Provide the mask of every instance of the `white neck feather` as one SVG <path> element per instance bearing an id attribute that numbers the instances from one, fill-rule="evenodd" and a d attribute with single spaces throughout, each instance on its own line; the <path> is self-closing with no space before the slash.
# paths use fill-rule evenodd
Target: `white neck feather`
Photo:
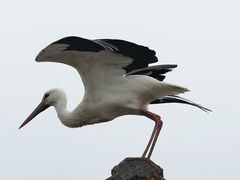
<path id="1" fill-rule="evenodd" d="M 53 105 L 56 111 L 59 118 L 64 125 L 65 123 L 68 119 L 69 114 L 69 110 L 68 112 L 66 105 L 67 107 L 67 99 L 65 94 L 61 94 L 63 95 L 59 96 L 55 104 Z"/>

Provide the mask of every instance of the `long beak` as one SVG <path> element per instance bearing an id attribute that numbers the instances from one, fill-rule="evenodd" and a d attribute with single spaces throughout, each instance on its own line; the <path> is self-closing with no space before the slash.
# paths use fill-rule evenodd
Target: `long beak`
<path id="1" fill-rule="evenodd" d="M 19 128 L 19 129 L 23 127 L 24 126 L 29 122 L 40 113 L 49 107 L 50 106 L 43 101 L 41 101 L 41 102 L 34 110 L 28 117 L 21 125 Z"/>

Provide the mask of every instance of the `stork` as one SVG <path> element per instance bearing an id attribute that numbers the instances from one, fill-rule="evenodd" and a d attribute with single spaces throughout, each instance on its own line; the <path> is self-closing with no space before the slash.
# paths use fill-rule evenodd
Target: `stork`
<path id="1" fill-rule="evenodd" d="M 51 89 L 45 93 L 40 103 L 21 125 L 19 129 L 25 125 L 41 112 L 51 106 L 54 107 L 61 122 L 66 126 L 71 128 L 110 121 L 120 116 L 127 115 L 140 115 L 145 116 L 154 121 L 155 125 L 146 147 L 142 155 L 143 158 L 150 158 L 151 156 L 163 123 L 160 116 L 148 110 L 147 108 L 149 104 L 171 103 L 179 103 L 188 104 L 199 108 L 205 111 L 211 111 L 203 106 L 176 95 L 189 91 L 187 88 L 169 83 L 163 82 L 166 73 L 177 67 L 175 64 L 171 64 L 148 66 L 158 61 L 155 52 L 147 47 L 123 40 L 113 39 L 101 39 L 91 40 L 78 37 L 72 36 L 63 38 L 52 43 L 42 50 L 36 57 L 36 62 L 56 62 L 66 64 L 75 68 L 81 76 L 85 89 L 83 99 L 74 110 L 68 111 L 66 107 L 67 103 L 67 97 L 63 90 L 59 89 Z"/>

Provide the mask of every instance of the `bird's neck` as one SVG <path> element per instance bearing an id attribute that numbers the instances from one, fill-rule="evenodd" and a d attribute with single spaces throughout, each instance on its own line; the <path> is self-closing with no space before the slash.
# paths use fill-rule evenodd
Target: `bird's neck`
<path id="1" fill-rule="evenodd" d="M 58 116 L 61 121 L 62 122 L 66 121 L 68 119 L 68 115 L 69 113 L 66 106 L 67 106 L 67 101 L 65 97 L 61 98 L 54 104 L 54 106 Z"/>

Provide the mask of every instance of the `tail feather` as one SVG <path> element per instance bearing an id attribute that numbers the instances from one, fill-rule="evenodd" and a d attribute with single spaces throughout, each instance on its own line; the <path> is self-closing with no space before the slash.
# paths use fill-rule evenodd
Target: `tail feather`
<path id="1" fill-rule="evenodd" d="M 161 87 L 159 91 L 161 94 L 162 95 L 158 97 L 163 97 L 168 96 L 177 95 L 181 93 L 184 93 L 190 91 L 190 90 L 184 87 L 183 87 L 176 85 L 168 83 L 162 82 L 161 83 Z"/>
<path id="2" fill-rule="evenodd" d="M 200 105 L 193 102 L 189 100 L 178 96 L 172 95 L 170 96 L 166 96 L 159 99 L 157 99 L 151 102 L 150 104 L 154 104 L 169 103 L 178 103 L 191 105 L 197 107 L 206 112 L 211 112 L 211 110 Z"/>

